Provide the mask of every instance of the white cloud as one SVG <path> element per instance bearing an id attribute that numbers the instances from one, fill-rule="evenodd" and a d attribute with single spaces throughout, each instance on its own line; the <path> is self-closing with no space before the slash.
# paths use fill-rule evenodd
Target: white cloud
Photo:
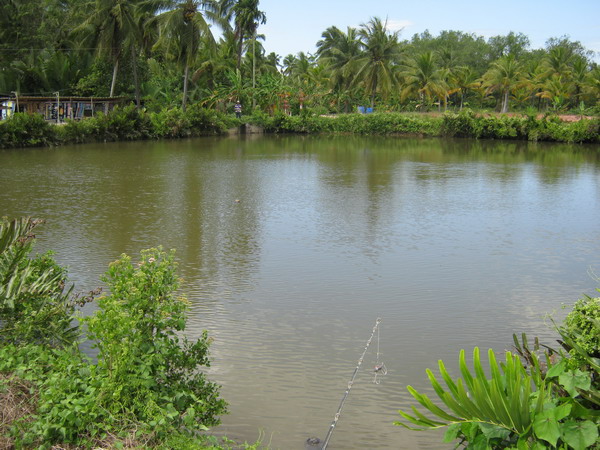
<path id="1" fill-rule="evenodd" d="M 412 22 L 408 20 L 399 20 L 389 19 L 387 20 L 387 24 L 388 30 L 389 30 L 393 32 L 402 30 L 407 28 L 413 25 L 413 22 Z"/>

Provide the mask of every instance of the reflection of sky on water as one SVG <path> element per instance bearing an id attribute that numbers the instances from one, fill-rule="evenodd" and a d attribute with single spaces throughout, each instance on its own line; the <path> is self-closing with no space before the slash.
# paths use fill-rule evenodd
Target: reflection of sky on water
<path id="1" fill-rule="evenodd" d="M 455 369 L 459 350 L 477 345 L 501 352 L 512 344 L 512 333 L 524 331 L 550 341 L 554 336 L 544 316 L 573 301 L 597 287 L 587 269 L 599 266 L 600 173 L 597 152 L 578 147 L 474 141 L 410 139 L 278 137 L 251 140 L 205 139 L 7 151 L 0 153 L 0 207 L 4 214 L 42 216 L 49 222 L 40 229 L 40 249 L 55 248 L 59 262 L 67 264 L 80 291 L 95 288 L 108 263 L 124 252 L 136 256 L 142 248 L 160 245 L 177 250 L 184 291 L 192 302 L 189 335 L 194 336 L 207 328 L 214 339 L 212 375 L 223 387 L 223 395 L 231 404 L 231 414 L 218 431 L 251 442 L 262 428 L 275 448 L 301 448 L 306 437 L 324 435 L 376 317 L 381 317 L 382 353 L 390 372 L 376 389 L 371 382 L 372 351 L 368 355 L 332 442 L 340 448 L 440 448 L 438 436 L 412 434 L 390 424 L 397 419 L 396 410 L 409 404 L 406 383 L 426 390 L 424 369 L 436 367 L 439 357 Z"/>

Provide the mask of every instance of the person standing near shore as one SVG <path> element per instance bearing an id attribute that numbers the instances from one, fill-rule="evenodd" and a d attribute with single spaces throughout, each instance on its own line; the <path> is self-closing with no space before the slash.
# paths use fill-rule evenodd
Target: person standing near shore
<path id="1" fill-rule="evenodd" d="M 242 107 L 239 101 L 237 101 L 234 107 L 234 111 L 236 115 L 236 118 L 240 119 L 242 114 Z"/>

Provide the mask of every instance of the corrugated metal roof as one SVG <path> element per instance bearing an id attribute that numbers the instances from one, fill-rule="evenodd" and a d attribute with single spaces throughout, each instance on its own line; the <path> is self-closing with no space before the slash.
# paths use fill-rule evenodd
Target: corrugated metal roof
<path id="1" fill-rule="evenodd" d="M 93 97 L 71 96 L 60 96 L 59 99 L 61 101 L 67 101 L 90 102 L 90 101 L 97 102 L 117 102 L 124 101 L 126 97 Z M 12 96 L 10 97 L 0 97 L 0 101 L 15 101 L 18 99 L 19 102 L 31 102 L 35 101 L 40 102 L 56 102 L 57 96 L 20 96 L 16 97 Z"/>

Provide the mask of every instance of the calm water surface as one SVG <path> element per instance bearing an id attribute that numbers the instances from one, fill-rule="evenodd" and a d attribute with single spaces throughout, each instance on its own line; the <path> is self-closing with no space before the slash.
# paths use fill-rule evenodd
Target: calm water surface
<path id="1" fill-rule="evenodd" d="M 513 332 L 528 332 L 550 343 L 554 336 L 544 316 L 552 311 L 559 320 L 565 315 L 560 306 L 596 289 L 593 272 L 600 272 L 600 155 L 595 147 L 538 144 L 390 138 L 261 137 L 252 139 L 224 138 L 77 146 L 56 148 L 0 151 L 0 214 L 10 216 L 30 215 L 48 220 L 39 230 L 39 250 L 53 248 L 60 263 L 66 264 L 79 291 L 92 290 L 106 267 L 122 253 L 137 255 L 141 249 L 159 245 L 177 249 L 186 294 L 192 302 L 189 332 L 192 337 L 207 328 L 214 339 L 210 377 L 222 385 L 222 394 L 231 407 L 216 432 L 249 443 L 260 437 L 274 449 L 302 449 L 308 436 L 324 438 L 378 316 L 382 318 L 378 342 L 376 335 L 356 379 L 330 443 L 332 449 L 390 449 L 445 448 L 438 434 L 411 432 L 391 424 L 399 418 L 397 410 L 413 404 L 405 385 L 428 391 L 425 368 L 435 369 L 440 358 L 455 370 L 459 349 L 477 346 L 501 352 L 511 346 Z M 377 342 L 389 373 L 374 385 L 372 369 L 377 361 Z"/>

